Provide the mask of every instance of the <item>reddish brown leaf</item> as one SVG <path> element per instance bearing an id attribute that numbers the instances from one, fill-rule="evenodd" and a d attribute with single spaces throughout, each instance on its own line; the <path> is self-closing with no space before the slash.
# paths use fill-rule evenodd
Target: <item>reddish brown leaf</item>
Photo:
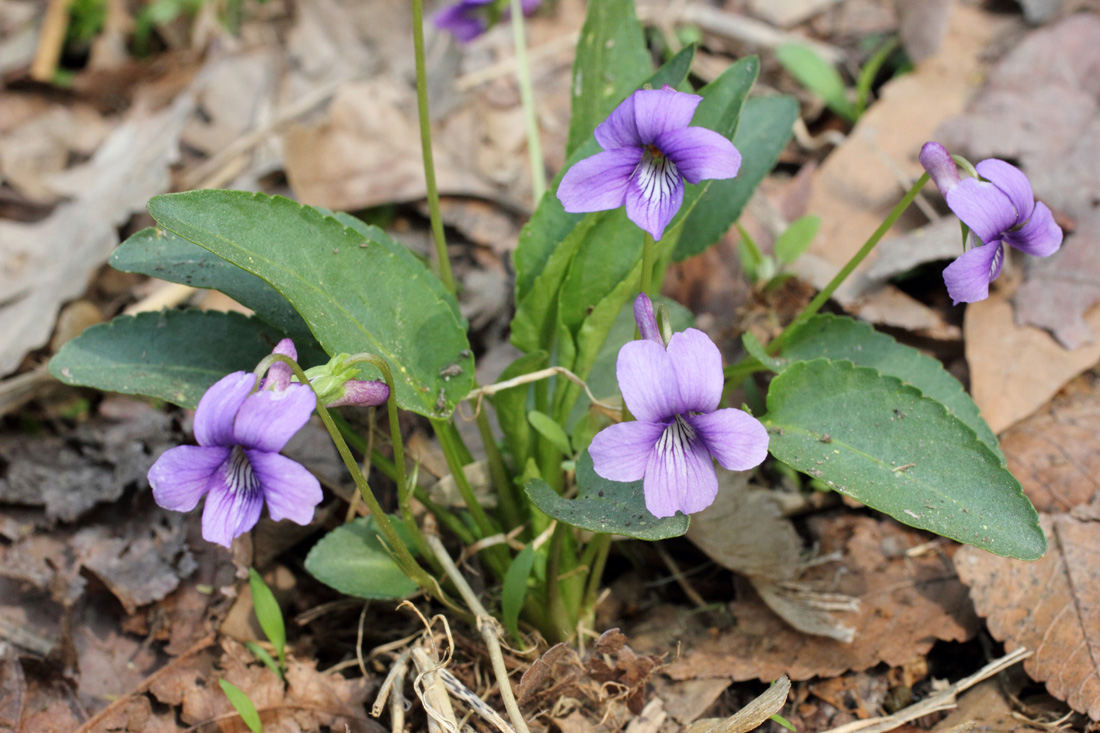
<path id="1" fill-rule="evenodd" d="M 1026 494 L 1040 512 L 1068 512 L 1077 506 L 1087 504 L 1100 490 L 1100 455 L 1094 438 L 1100 433 L 1100 379 L 1092 372 L 1073 380 L 1044 410 L 1013 427 L 1002 436 L 1001 446 L 1007 458 L 1009 469 L 1020 481 Z"/>
<path id="2" fill-rule="evenodd" d="M 842 621 L 858 629 L 852 644 L 798 633 L 777 617 L 755 596 L 735 601 L 729 606 L 737 625 L 715 637 L 684 645 L 691 650 L 664 671 L 675 679 L 729 676 L 736 680 L 776 678 L 785 673 L 795 680 L 865 669 L 883 661 L 895 667 L 928 650 L 937 639 L 960 641 L 971 637 L 978 624 L 965 592 L 942 549 L 909 557 L 905 551 L 927 542 L 928 536 L 890 521 L 847 515 L 811 519 L 810 528 L 825 553 L 842 550 L 841 568 L 831 562 L 814 569 L 801 580 L 820 589 L 859 597 L 860 611 L 840 616 Z M 653 621 L 674 634 L 682 634 L 682 625 L 665 619 Z"/>
<path id="3" fill-rule="evenodd" d="M 971 596 L 979 614 L 986 617 L 991 635 L 1004 642 L 1008 651 L 1021 647 L 1035 649 L 1035 655 L 1024 662 L 1025 669 L 1034 679 L 1045 682 L 1049 693 L 1096 720 L 1100 718 L 1100 563 L 1100 522 L 1080 520 L 1068 514 L 1041 515 L 1042 526 L 1050 541 L 1050 549 L 1041 560 L 1029 562 L 1000 558 L 971 547 L 964 547 L 954 556 L 959 577 L 971 586 Z"/>

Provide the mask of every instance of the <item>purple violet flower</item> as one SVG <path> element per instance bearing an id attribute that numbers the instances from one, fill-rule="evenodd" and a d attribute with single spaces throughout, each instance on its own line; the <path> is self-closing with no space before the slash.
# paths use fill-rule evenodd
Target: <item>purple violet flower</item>
<path id="1" fill-rule="evenodd" d="M 922 148 L 919 160 L 943 195 L 949 207 L 981 242 L 962 255 L 944 270 L 944 280 L 954 304 L 980 301 L 988 297 L 989 284 L 999 276 L 1003 264 L 1005 243 L 1033 256 L 1045 257 L 1057 252 L 1064 236 L 1047 205 L 1035 201 L 1031 185 L 1024 173 L 1009 163 L 996 159 L 983 160 L 974 167 L 983 180 L 969 176 L 961 179 L 956 164 L 946 149 L 940 143 L 928 142 Z"/>
<path id="2" fill-rule="evenodd" d="M 566 212 L 581 213 L 613 209 L 625 204 L 628 218 L 658 241 L 682 204 L 685 180 L 695 185 L 706 179 L 726 179 L 736 177 L 742 158 L 730 140 L 708 128 L 688 127 L 702 96 L 678 92 L 667 85 L 659 90 L 637 90 L 595 128 L 595 136 L 603 151 L 573 165 L 562 178 L 557 194 Z"/>
<path id="3" fill-rule="evenodd" d="M 207 496 L 202 519 L 203 539 L 229 548 L 233 540 L 256 525 L 265 500 L 272 520 L 288 519 L 302 525 L 310 523 L 316 506 L 323 497 L 318 480 L 300 464 L 279 454 L 290 438 L 307 422 L 317 402 L 313 390 L 305 385 L 282 382 L 278 372 L 272 374 L 265 388 L 252 393 L 257 375 L 241 371 L 228 375 L 210 387 L 202 397 L 195 412 L 194 431 L 198 446 L 178 446 L 163 453 L 147 473 L 156 503 L 169 510 L 186 512 L 195 508 L 202 496 Z"/>
<path id="4" fill-rule="evenodd" d="M 461 0 L 436 12 L 433 16 L 433 22 L 437 29 L 450 32 L 459 42 L 467 43 L 487 31 L 493 16 L 494 7 L 499 0 Z M 521 0 L 524 16 L 532 14 L 539 6 L 543 0 Z M 499 17 L 510 18 L 510 10 L 506 5 Z"/>
<path id="5" fill-rule="evenodd" d="M 635 303 L 635 313 L 643 338 L 624 344 L 617 358 L 617 378 L 626 404 L 636 420 L 612 425 L 596 435 L 589 448 L 596 473 L 605 479 L 622 482 L 642 480 L 647 510 L 657 517 L 670 517 L 678 511 L 688 514 L 703 510 L 714 501 L 719 487 L 712 457 L 729 470 L 748 470 L 760 464 L 767 455 L 769 439 L 763 424 L 743 411 L 730 408 L 718 409 L 723 386 L 722 358 L 717 348 L 703 332 L 691 328 L 672 336 L 667 347 L 662 343 L 649 299 L 641 293 Z"/>

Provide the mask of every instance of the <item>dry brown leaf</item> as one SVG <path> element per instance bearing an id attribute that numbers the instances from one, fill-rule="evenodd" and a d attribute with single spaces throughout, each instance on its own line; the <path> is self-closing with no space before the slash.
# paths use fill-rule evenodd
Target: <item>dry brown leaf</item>
<path id="1" fill-rule="evenodd" d="M 384 76 L 367 81 L 348 83 L 337 92 L 326 118 L 318 124 L 292 126 L 285 136 L 285 166 L 290 185 L 303 203 L 342 210 L 351 210 L 424 198 L 426 191 L 414 99 L 407 87 Z M 465 150 L 448 145 L 447 131 L 433 136 L 433 150 L 440 193 L 470 196 L 489 196 L 494 190 L 474 172 L 475 135 L 466 136 Z M 452 135 L 463 133 L 460 126 L 471 124 L 470 114 L 459 114 L 448 115 L 447 126 Z"/>
<path id="2" fill-rule="evenodd" d="M 119 240 L 116 228 L 135 212 L 144 210 L 149 197 L 169 190 L 169 166 L 178 156 L 178 135 L 193 108 L 193 93 L 184 92 L 166 109 L 156 113 L 137 107 L 98 147 L 90 162 L 53 177 L 52 188 L 73 198 L 57 207 L 47 219 L 33 224 L 21 224 L 0 220 L 1 257 L 0 280 L 0 374 L 10 372 L 18 366 L 26 352 L 47 343 L 61 303 L 81 295 L 89 278 L 104 262 Z"/>
<path id="3" fill-rule="evenodd" d="M 1100 343 L 1094 343 L 1070 352 L 1066 350 L 1047 332 L 1037 328 L 1016 325 L 1012 307 L 1006 296 L 995 291 L 987 299 L 967 306 L 964 321 L 966 359 L 970 369 L 971 393 L 984 418 L 995 433 L 999 433 L 1038 410 L 1067 382 L 1096 364 L 1100 357 Z M 1085 313 L 1085 321 L 1096 331 L 1100 333 L 1100 307 Z"/>
<path id="4" fill-rule="evenodd" d="M 958 725 L 972 724 L 975 730 L 985 733 L 1017 733 L 1028 730 L 1049 730 L 1038 725 L 1029 726 L 1013 715 L 1013 708 L 1003 692 L 1001 682 L 996 679 L 990 679 L 980 683 L 958 699 L 957 707 L 932 728 L 933 733 L 958 733 Z"/>
<path id="5" fill-rule="evenodd" d="M 696 720 L 714 704 L 722 694 L 732 683 L 730 679 L 715 678 L 672 681 L 659 674 L 653 680 L 654 694 L 663 701 L 665 711 L 682 725 L 687 725 Z"/>
<path id="6" fill-rule="evenodd" d="M 797 680 L 865 669 L 883 661 L 896 667 L 929 650 L 936 639 L 962 641 L 974 634 L 977 623 L 963 585 L 958 581 L 949 560 L 940 553 L 927 553 L 907 558 L 906 550 L 926 542 L 928 536 L 890 521 L 846 515 L 812 518 L 808 525 L 825 553 L 844 550 L 839 564 L 820 565 L 802 578 L 824 590 L 859 597 L 860 611 L 843 616 L 858 631 L 851 645 L 823 637 L 808 636 L 791 629 L 754 596 L 729 605 L 737 625 L 714 637 L 695 640 L 690 651 L 663 671 L 675 679 L 729 676 L 736 680 L 777 678 L 784 673 Z M 677 634 L 677 625 L 658 619 L 662 635 Z M 649 642 L 649 648 L 662 642 Z"/>
<path id="7" fill-rule="evenodd" d="M 767 491 L 748 489 L 747 474 L 742 472 L 722 472 L 719 478 L 720 490 L 714 503 L 704 511 L 693 515 L 686 537 L 719 565 L 735 572 L 777 580 L 787 580 L 795 576 L 801 568 L 802 543 L 792 523 L 782 515 Z"/>
<path id="8" fill-rule="evenodd" d="M 1005 25 L 1005 21 L 975 7 L 959 6 L 953 11 L 940 52 L 919 65 L 914 72 L 892 80 L 883 87 L 879 100 L 866 111 L 844 144 L 832 152 L 817 171 L 808 211 L 822 217 L 821 229 L 807 253 L 795 263 L 794 270 L 820 289 L 850 259 L 896 204 L 906 187 L 922 173 L 916 155 L 942 120 L 961 112 L 972 93 L 973 79 L 981 68 L 981 50 Z M 852 313 L 864 319 L 908 329 L 938 338 L 956 338 L 959 332 L 931 310 L 890 285 L 879 290 L 879 283 L 863 279 L 864 268 L 851 277 L 834 297 Z M 877 257 L 873 252 L 865 268 Z"/>
<path id="9" fill-rule="evenodd" d="M 1067 514 L 1044 515 L 1040 519 L 1050 543 L 1047 554 L 1040 560 L 1029 562 L 997 557 L 972 547 L 963 547 L 956 553 L 955 564 L 961 580 L 970 585 L 970 593 L 979 614 L 985 617 L 991 634 L 1010 651 L 1022 647 L 1034 649 L 1036 654 L 1024 662 L 1025 669 L 1032 678 L 1044 682 L 1052 695 L 1095 720 L 1100 719 L 1100 563 L 1100 522 L 1080 520 Z"/>
<path id="10" fill-rule="evenodd" d="M 224 678 L 241 689 L 254 704 L 262 719 L 265 733 L 300 733 L 317 730 L 324 726 L 340 730 L 365 731 L 382 731 L 381 726 L 365 715 L 364 704 L 371 690 L 366 679 L 347 680 L 338 673 L 319 673 L 316 668 L 316 662 L 287 659 L 286 684 L 269 669 L 260 663 L 239 643 L 225 638 L 221 643 L 225 651 L 216 670 L 203 684 L 184 691 L 180 717 L 186 723 L 195 725 L 224 716 L 231 717 L 236 714 L 215 678 Z"/>
<path id="11" fill-rule="evenodd" d="M 718 719 L 700 720 L 685 728 L 684 733 L 746 733 L 757 728 L 782 709 L 787 700 L 791 686 L 790 681 L 785 675 L 774 681 L 770 688 L 749 703 L 734 715 L 724 720 Z"/>
<path id="12" fill-rule="evenodd" d="M 1071 382 L 1047 405 L 1038 413 L 1012 427 L 1001 436 L 1001 447 L 1006 456 L 1008 468 L 1020 481 L 1027 496 L 1039 511 L 1049 513 L 1066 513 L 1079 506 L 1087 504 L 1100 494 L 1100 453 L 1097 449 L 1096 436 L 1100 434 L 1100 377 L 1090 372 Z"/>

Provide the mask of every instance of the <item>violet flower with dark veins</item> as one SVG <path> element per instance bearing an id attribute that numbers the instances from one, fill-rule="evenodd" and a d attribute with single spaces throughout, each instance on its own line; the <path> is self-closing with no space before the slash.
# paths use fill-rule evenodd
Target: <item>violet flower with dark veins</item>
<path id="1" fill-rule="evenodd" d="M 494 7 L 499 4 L 498 0 L 461 0 L 436 12 L 432 18 L 433 22 L 437 29 L 450 32 L 459 42 L 467 43 L 486 32 L 494 19 Z M 522 0 L 521 4 L 525 16 L 534 12 L 543 0 Z M 502 18 L 510 18 L 510 9 L 506 5 L 498 17 Z"/>
<path id="2" fill-rule="evenodd" d="M 625 204 L 628 218 L 658 241 L 682 204 L 685 180 L 695 185 L 706 179 L 726 179 L 736 177 L 742 158 L 730 140 L 709 129 L 689 125 L 702 96 L 678 92 L 667 85 L 659 90 L 637 90 L 595 128 L 595 137 L 604 151 L 576 163 L 563 175 L 557 194 L 566 212 L 581 213 L 613 209 Z"/>
<path id="3" fill-rule="evenodd" d="M 678 511 L 688 514 L 703 510 L 714 501 L 719 487 L 713 459 L 729 470 L 748 470 L 760 464 L 767 455 L 769 439 L 766 429 L 758 420 L 741 410 L 729 408 L 719 409 L 723 385 L 722 361 L 718 349 L 704 333 L 692 328 L 673 335 L 666 348 L 661 339 L 648 297 L 641 293 L 635 303 L 635 315 L 643 338 L 624 344 L 617 358 L 617 379 L 627 406 L 636 419 L 610 426 L 596 435 L 589 448 L 596 473 L 607 480 L 623 482 L 642 480 L 646 507 L 656 517 L 670 517 Z"/>
<path id="4" fill-rule="evenodd" d="M 229 548 L 234 538 L 254 527 L 266 502 L 272 520 L 288 519 L 302 525 L 309 523 L 323 495 L 317 478 L 300 464 L 279 454 L 288 441 L 308 420 L 316 404 L 316 396 L 309 386 L 284 382 L 278 372 L 270 377 L 268 387 L 252 393 L 257 375 L 243 371 L 230 374 L 211 386 L 200 400 L 195 413 L 194 432 L 198 446 L 179 446 L 164 452 L 147 473 L 156 502 L 166 509 L 185 512 L 194 509 L 201 498 L 206 497 L 202 520 L 203 539 Z"/>
<path id="5" fill-rule="evenodd" d="M 981 179 L 967 176 L 961 179 L 955 162 L 941 143 L 929 142 L 923 146 L 919 157 L 921 163 L 938 187 L 950 208 L 981 243 L 962 255 L 944 270 L 944 280 L 954 304 L 976 302 L 987 298 L 990 284 L 1002 271 L 1005 243 L 1032 256 L 1045 257 L 1058 251 L 1064 235 L 1046 204 L 1035 202 L 1031 185 L 1024 173 L 1007 162 L 996 159 L 982 160 L 975 167 Z"/>

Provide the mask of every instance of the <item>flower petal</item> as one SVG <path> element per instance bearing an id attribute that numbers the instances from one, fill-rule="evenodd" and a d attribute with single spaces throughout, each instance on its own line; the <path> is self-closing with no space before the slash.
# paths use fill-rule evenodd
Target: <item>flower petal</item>
<path id="1" fill-rule="evenodd" d="M 258 479 L 271 518 L 276 521 L 288 519 L 300 525 L 308 524 L 312 520 L 315 508 L 324 497 L 318 479 L 308 470 L 296 461 L 276 453 L 266 453 L 262 451 L 246 450 L 246 454 Z"/>
<path id="2" fill-rule="evenodd" d="M 630 411 L 638 421 L 656 423 L 665 422 L 684 410 L 677 384 L 676 374 L 665 348 L 649 340 L 635 340 L 626 344 L 620 349 L 617 360 L 617 380 L 624 399 Z"/>
<path id="3" fill-rule="evenodd" d="M 927 172 L 944 197 L 957 186 L 960 180 L 957 165 L 943 145 L 937 142 L 929 141 L 923 146 L 919 156 L 920 163 Z"/>
<path id="4" fill-rule="evenodd" d="M 1055 223 L 1052 212 L 1044 203 L 1037 202 L 1030 218 L 1019 231 L 1009 231 L 1005 237 L 1006 241 L 1016 248 L 1028 254 L 1039 257 L 1049 256 L 1058 250 L 1063 240 L 1063 233 L 1061 228 Z"/>
<path id="5" fill-rule="evenodd" d="M 704 442 L 698 438 L 685 440 L 662 436 L 647 465 L 643 485 L 647 509 L 658 518 L 672 516 L 678 511 L 688 514 L 700 511 L 712 504 L 717 494 L 718 484 L 713 462 Z M 666 435 L 676 427 L 670 426 L 666 431 Z"/>
<path id="6" fill-rule="evenodd" d="M 993 184 L 968 177 L 962 181 L 946 195 L 946 200 L 951 210 L 986 244 L 1000 240 L 1005 231 L 1016 225 L 1016 209 L 1006 194 Z"/>
<path id="7" fill-rule="evenodd" d="M 743 471 L 756 467 L 767 457 L 769 438 L 767 431 L 760 421 L 742 410 L 730 408 L 725 408 L 707 414 L 688 416 L 687 420 L 705 443 L 711 455 L 724 467 L 730 470 Z"/>
<path id="8" fill-rule="evenodd" d="M 566 212 L 573 213 L 593 212 L 617 208 L 624 203 L 631 177 L 642 156 L 642 149 L 625 147 L 602 152 L 577 162 L 564 175 L 556 192 Z"/>
<path id="9" fill-rule="evenodd" d="M 634 304 L 634 317 L 641 337 L 654 342 L 663 347 L 665 346 L 660 334 L 652 303 L 648 296 L 644 293 L 640 293 L 637 297 Z"/>
<path id="10" fill-rule="evenodd" d="M 433 23 L 437 29 L 450 32 L 457 40 L 463 43 L 467 43 L 483 33 L 487 30 L 486 20 L 478 12 L 477 6 L 486 5 L 494 0 L 462 0 L 449 7 L 443 8 L 432 16 Z"/>
<path id="11" fill-rule="evenodd" d="M 282 390 L 292 383 L 293 371 L 288 363 L 277 361 L 268 369 L 267 374 L 263 381 L 262 387 L 267 389 Z M 272 355 L 276 354 L 286 356 L 297 362 L 297 352 L 292 340 L 284 337 L 272 350 Z"/>
<path id="12" fill-rule="evenodd" d="M 674 163 L 668 158 L 653 158 L 647 154 L 636 168 L 627 188 L 625 200 L 627 217 L 641 228 L 646 231 L 656 240 L 660 240 L 665 229 L 682 205 L 684 190 L 683 181 Z"/>
<path id="13" fill-rule="evenodd" d="M 213 488 L 208 495 L 202 516 L 202 535 L 205 540 L 229 548 L 235 538 L 251 529 L 259 519 L 263 504 L 263 494 L 259 491 L 233 491 L 227 486 L 221 485 Z"/>
<path id="14" fill-rule="evenodd" d="M 290 438 L 307 422 L 316 404 L 316 397 L 310 386 L 293 384 L 281 391 L 259 391 L 249 396 L 238 412 L 234 427 L 234 442 L 244 447 L 272 453 L 278 453 Z"/>
<path id="15" fill-rule="evenodd" d="M 227 447 L 178 446 L 168 450 L 161 455 L 148 471 L 148 478 L 156 503 L 167 510 L 186 512 L 195 508 L 202 496 L 208 492 L 216 475 L 229 456 L 231 449 Z"/>
<path id="16" fill-rule="evenodd" d="M 660 134 L 687 127 L 690 123 L 696 109 L 702 101 L 702 96 L 680 92 L 668 87 L 656 90 L 637 90 L 632 96 L 634 100 L 634 119 L 640 141 L 646 145 L 654 143 Z"/>
<path id="17" fill-rule="evenodd" d="M 963 254 L 945 269 L 943 275 L 948 292 L 956 305 L 961 302 L 970 303 L 986 299 L 990 282 L 999 274 L 1003 258 L 1003 246 L 999 241 L 974 248 Z"/>
<path id="18" fill-rule="evenodd" d="M 236 442 L 233 437 L 233 426 L 238 411 L 255 384 L 256 376 L 251 373 L 241 371 L 229 374 L 214 384 L 205 392 L 196 409 L 193 430 L 197 442 L 202 446 L 233 446 Z"/>
<path id="19" fill-rule="evenodd" d="M 722 357 L 717 347 L 705 333 L 693 328 L 673 334 L 668 346 L 667 353 L 676 374 L 676 381 L 679 389 L 681 409 L 676 412 L 692 411 L 708 413 L 714 411 L 720 403 L 723 385 Z"/>
<path id="20" fill-rule="evenodd" d="M 987 159 L 978 163 L 975 167 L 979 175 L 991 182 L 1009 198 L 1016 210 L 1017 214 L 1015 224 L 1023 223 L 1030 218 L 1035 204 L 1033 191 L 1030 182 L 1024 173 L 1014 166 L 1004 161 L 997 159 Z"/>
<path id="21" fill-rule="evenodd" d="M 594 135 L 596 140 L 605 151 L 621 148 L 636 148 L 640 150 L 643 146 L 635 120 L 635 99 L 637 91 L 629 96 L 612 111 L 610 115 L 594 129 Z"/>
<path id="22" fill-rule="evenodd" d="M 709 179 L 728 179 L 736 176 L 741 163 L 741 155 L 736 149 L 731 141 L 715 131 L 701 127 L 687 127 L 680 129 L 666 131 L 657 136 L 655 143 L 658 149 L 673 162 L 684 179 L 693 184 Z"/>
<path id="23" fill-rule="evenodd" d="M 599 432 L 593 439 L 589 447 L 595 472 L 600 476 L 611 481 L 628 482 L 640 480 L 644 475 L 652 450 L 666 427 L 663 423 L 654 423 L 638 420 L 611 425 Z"/>

